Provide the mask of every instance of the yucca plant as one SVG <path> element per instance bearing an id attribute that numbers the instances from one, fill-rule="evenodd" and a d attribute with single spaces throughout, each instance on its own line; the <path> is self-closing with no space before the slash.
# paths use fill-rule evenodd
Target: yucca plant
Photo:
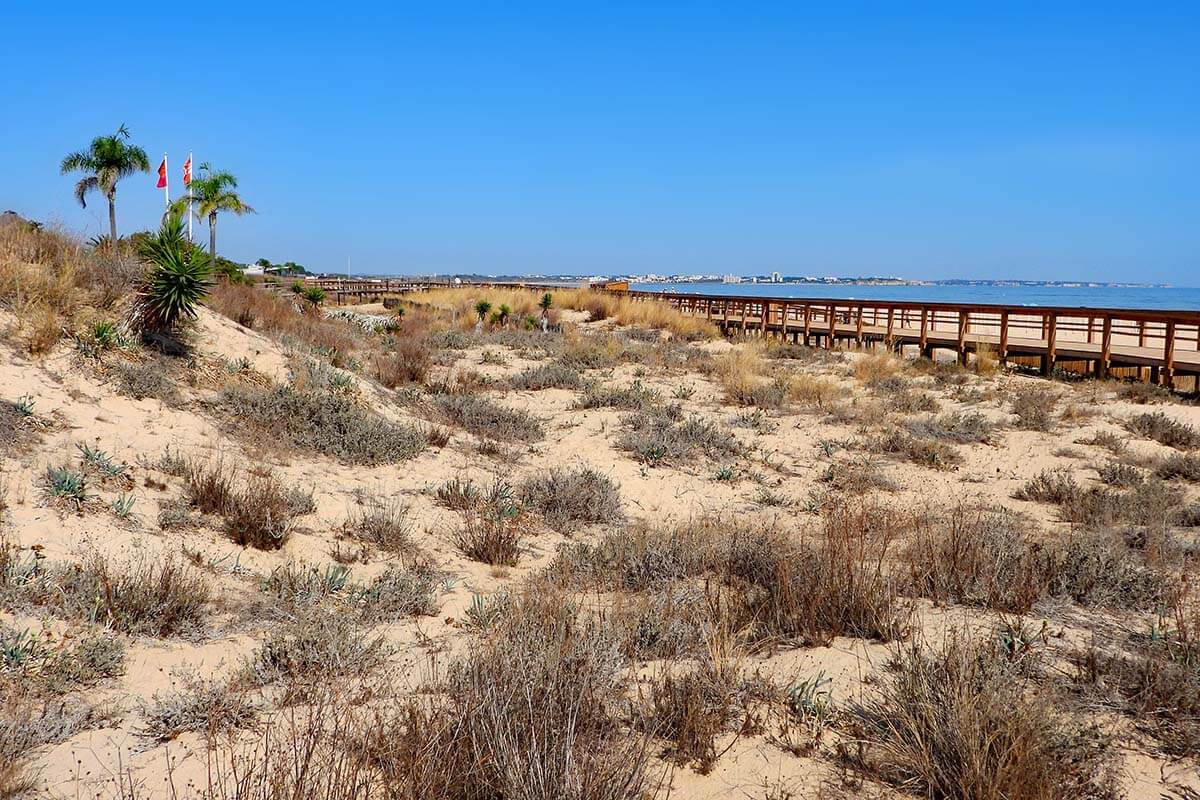
<path id="1" fill-rule="evenodd" d="M 171 332 L 186 318 L 195 318 L 197 306 L 206 298 L 212 278 L 212 261 L 204 251 L 187 240 L 182 217 L 177 213 L 169 213 L 157 233 L 146 237 L 139 247 L 139 256 L 150 266 L 138 289 L 135 302 L 129 313 L 128 322 L 133 329 L 157 332 Z"/>
<path id="2" fill-rule="evenodd" d="M 484 321 L 492 307 L 490 302 L 484 300 L 480 300 L 475 304 L 474 309 L 479 317 L 480 324 Z"/>
<path id="3" fill-rule="evenodd" d="M 326 295 L 325 291 L 321 287 L 312 286 L 304 289 L 301 294 L 302 298 L 310 304 L 312 308 L 316 308 L 324 302 Z"/>

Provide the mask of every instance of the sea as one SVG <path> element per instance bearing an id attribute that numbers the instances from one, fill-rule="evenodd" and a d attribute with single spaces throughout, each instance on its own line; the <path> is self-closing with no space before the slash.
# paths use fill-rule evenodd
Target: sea
<path id="1" fill-rule="evenodd" d="M 897 285 L 736 283 L 707 282 L 703 283 L 633 283 L 631 289 L 658 292 L 811 299 L 824 298 L 924 302 L 981 303 L 1014 305 L 1200 311 L 1200 288 L 989 285 Z"/>

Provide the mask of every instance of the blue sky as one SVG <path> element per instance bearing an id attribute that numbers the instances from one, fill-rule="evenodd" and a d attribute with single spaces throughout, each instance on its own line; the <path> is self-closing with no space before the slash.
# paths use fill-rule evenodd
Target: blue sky
<path id="1" fill-rule="evenodd" d="M 155 161 L 169 150 L 174 180 L 186 150 L 236 173 L 257 216 L 220 221 L 219 249 L 234 259 L 296 260 L 316 268 L 379 272 L 712 272 L 1148 280 L 1200 285 L 1200 9 L 1193 3 L 571 3 L 224 3 L 197 5 L 19 3 L 6 10 L 0 107 L 0 207 L 96 234 L 107 224 L 101 197 L 80 210 L 56 166 L 63 155 L 124 122 Z M 162 199 L 149 176 L 123 183 L 117 196 L 122 231 L 154 225 Z"/>

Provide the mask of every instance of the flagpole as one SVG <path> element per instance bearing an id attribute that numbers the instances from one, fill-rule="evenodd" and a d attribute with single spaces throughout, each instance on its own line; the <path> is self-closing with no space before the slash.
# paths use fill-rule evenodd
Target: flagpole
<path id="1" fill-rule="evenodd" d="M 165 207 L 169 210 L 170 205 L 169 192 L 169 169 L 167 155 L 168 154 L 164 153 L 163 166 L 164 164 L 164 191 Z"/>
<path id="2" fill-rule="evenodd" d="M 189 174 L 187 183 L 188 199 L 187 211 L 188 225 L 188 236 L 189 242 L 193 242 L 192 229 L 192 219 L 193 215 L 191 205 L 192 196 L 191 179 Z M 189 173 L 193 163 L 193 154 L 189 151 L 187 162 Z"/>

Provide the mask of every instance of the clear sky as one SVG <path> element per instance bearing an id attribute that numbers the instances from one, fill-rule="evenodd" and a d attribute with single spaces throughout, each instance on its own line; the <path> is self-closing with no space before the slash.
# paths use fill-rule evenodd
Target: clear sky
<path id="1" fill-rule="evenodd" d="M 68 2 L 7 4 L 0 53 L 0 207 L 95 234 L 107 226 L 103 199 L 80 210 L 57 166 L 63 155 L 124 122 L 155 163 L 169 150 L 174 181 L 186 151 L 236 173 L 258 216 L 221 220 L 219 249 L 234 260 L 294 260 L 318 269 L 366 272 L 706 272 L 1149 280 L 1200 286 L 1200 7 L 1195 3 L 781 3 L 523 2 L 97 4 Z M 120 185 L 118 222 L 124 232 L 155 225 L 162 197 L 148 175 Z"/>

